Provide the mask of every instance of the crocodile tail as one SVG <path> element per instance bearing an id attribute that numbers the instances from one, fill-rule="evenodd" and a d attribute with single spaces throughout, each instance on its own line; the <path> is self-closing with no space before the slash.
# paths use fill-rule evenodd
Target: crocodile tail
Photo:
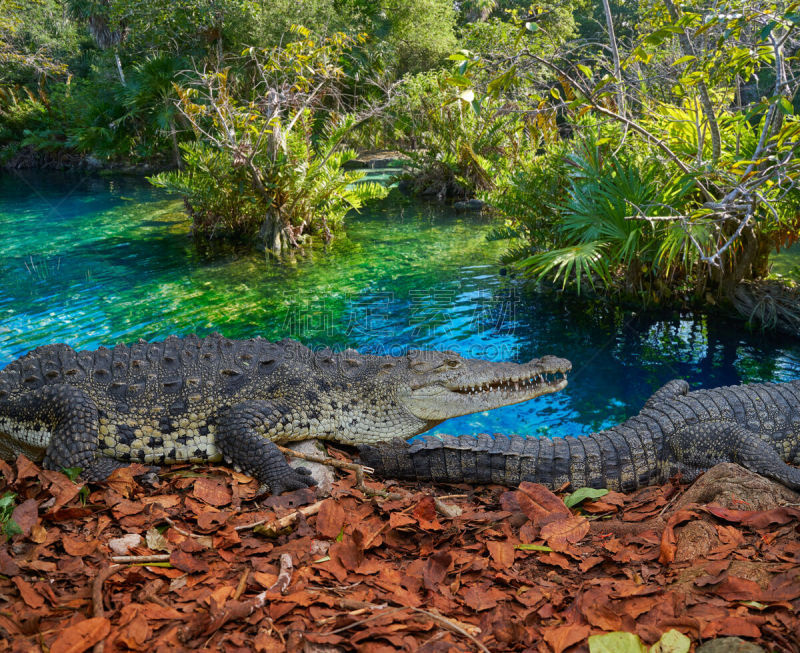
<path id="1" fill-rule="evenodd" d="M 393 478 L 451 483 L 491 483 L 514 486 L 523 481 L 537 482 L 556 489 L 568 482 L 574 487 L 606 487 L 611 489 L 630 490 L 652 481 L 656 471 L 648 465 L 641 442 L 629 446 L 623 435 L 612 430 L 587 436 L 558 438 L 541 438 L 497 435 L 461 436 L 425 436 L 411 443 L 396 439 L 389 443 L 359 446 L 361 463 L 373 468 L 378 476 Z M 636 467 L 636 458 L 642 466 Z"/>

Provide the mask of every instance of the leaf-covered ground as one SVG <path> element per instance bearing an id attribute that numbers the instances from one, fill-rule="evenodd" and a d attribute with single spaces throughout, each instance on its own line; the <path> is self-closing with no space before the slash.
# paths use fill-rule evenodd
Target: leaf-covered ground
<path id="1" fill-rule="evenodd" d="M 253 502 L 256 483 L 225 468 L 173 468 L 160 476 L 155 487 L 139 484 L 136 467 L 118 470 L 107 484 L 86 487 L 20 458 L 15 464 L 0 463 L 6 512 L 8 539 L 0 548 L 0 650 L 70 652 L 89 650 L 206 651 L 588 651 L 590 636 L 619 631 L 635 633 L 649 646 L 672 629 L 687 635 L 694 647 L 707 640 L 732 634 L 776 651 L 800 651 L 800 508 L 790 505 L 752 511 L 681 502 L 685 487 L 670 484 L 625 495 L 613 492 L 567 509 L 561 496 L 529 482 L 514 490 L 497 487 L 426 487 L 368 482 L 369 488 L 387 490 L 392 496 L 364 496 L 350 472 L 336 483 L 331 497 L 319 501 L 311 489 Z"/>

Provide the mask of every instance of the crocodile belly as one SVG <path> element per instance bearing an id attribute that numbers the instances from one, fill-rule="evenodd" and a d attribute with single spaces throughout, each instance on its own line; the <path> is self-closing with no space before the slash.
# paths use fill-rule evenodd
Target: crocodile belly
<path id="1" fill-rule="evenodd" d="M 188 428 L 167 432 L 161 431 L 147 424 L 123 423 L 105 423 L 101 418 L 100 435 L 100 451 L 105 455 L 121 461 L 161 465 L 185 462 L 217 462 L 222 460 L 222 456 L 216 445 L 213 430 L 204 429 L 202 433 L 192 428 Z"/>
<path id="2" fill-rule="evenodd" d="M 46 425 L 36 420 L 28 421 L 22 421 L 0 416 L 0 458 L 7 460 L 14 460 L 18 455 L 23 454 L 30 459 L 38 462 L 44 457 L 45 451 L 52 437 L 52 433 Z"/>

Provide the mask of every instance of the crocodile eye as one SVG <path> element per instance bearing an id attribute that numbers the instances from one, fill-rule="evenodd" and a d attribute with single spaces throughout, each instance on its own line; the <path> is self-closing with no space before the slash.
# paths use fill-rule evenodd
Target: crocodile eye
<path id="1" fill-rule="evenodd" d="M 455 368 L 460 367 L 461 363 L 460 361 L 453 359 L 445 361 L 446 365 L 451 368 Z"/>

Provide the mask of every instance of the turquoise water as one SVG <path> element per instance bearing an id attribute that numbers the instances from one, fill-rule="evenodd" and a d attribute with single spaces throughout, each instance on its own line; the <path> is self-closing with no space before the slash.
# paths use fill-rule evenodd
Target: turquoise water
<path id="1" fill-rule="evenodd" d="M 375 353 L 399 353 L 407 347 L 453 349 L 464 355 L 520 361 L 548 353 L 570 358 L 574 367 L 566 391 L 520 405 L 448 421 L 436 430 L 454 433 L 496 432 L 532 434 L 577 434 L 608 426 L 638 411 L 651 393 L 671 378 L 685 377 L 693 387 L 800 378 L 800 343 L 793 339 L 748 333 L 742 324 L 676 314 L 653 316 L 528 292 L 516 281 L 500 274 L 495 262 L 504 245 L 484 239 L 491 225 L 485 217 L 408 201 L 397 194 L 349 219 L 346 232 L 328 248 L 318 247 L 292 261 L 276 263 L 259 254 L 194 243 L 180 202 L 136 179 L 36 173 L 0 175 L 0 368 L 36 346 L 60 340 L 80 349 L 142 339 L 157 340 L 172 334 L 220 332 L 230 337 L 293 337 L 311 346 L 351 347 Z"/>

